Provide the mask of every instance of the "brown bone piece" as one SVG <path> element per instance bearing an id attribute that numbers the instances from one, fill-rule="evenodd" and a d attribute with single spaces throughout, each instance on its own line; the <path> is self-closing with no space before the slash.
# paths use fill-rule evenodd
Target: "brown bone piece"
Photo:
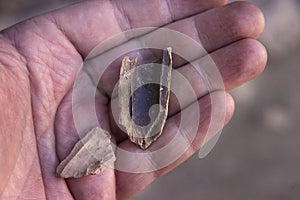
<path id="1" fill-rule="evenodd" d="M 131 141 L 137 144 L 140 148 L 145 149 L 161 135 L 167 117 L 170 92 L 170 88 L 172 64 L 171 49 L 170 47 L 163 51 L 163 56 L 160 65 L 155 63 L 151 63 L 140 66 L 138 66 L 138 58 L 131 60 L 128 57 L 124 57 L 121 68 L 118 92 L 120 111 L 119 123 L 126 129 L 127 134 Z"/>
<path id="2" fill-rule="evenodd" d="M 56 170 L 57 176 L 64 178 L 77 178 L 88 175 L 94 175 L 98 174 L 102 171 L 109 166 L 112 166 L 116 158 L 115 157 L 110 141 L 110 137 L 108 132 L 98 127 L 95 127 L 88 132 L 81 140 L 77 142 L 71 152 L 58 166 Z"/>

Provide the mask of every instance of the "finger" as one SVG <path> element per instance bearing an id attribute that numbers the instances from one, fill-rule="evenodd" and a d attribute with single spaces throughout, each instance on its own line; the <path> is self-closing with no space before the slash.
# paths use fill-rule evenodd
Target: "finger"
<path id="1" fill-rule="evenodd" d="M 87 75 L 83 73 L 82 77 L 79 87 L 75 87 L 67 94 L 61 103 L 57 112 L 55 122 L 56 146 L 56 150 L 59 160 L 62 161 L 71 151 L 76 143 L 92 128 L 100 125 L 104 129 L 110 132 L 107 111 L 107 107 L 105 101 L 106 99 L 97 91 L 94 98 L 95 102 L 91 101 L 91 98 L 82 91 L 95 90 Z M 69 188 L 73 196 L 79 199 L 114 199 L 115 193 L 115 179 L 114 170 L 110 168 L 106 168 L 100 175 L 84 177 L 76 179 L 71 178 L 66 180 Z M 95 119 L 93 114 L 94 106 L 96 109 L 97 116 Z"/>
<path id="2" fill-rule="evenodd" d="M 113 168 L 108 167 L 98 175 L 94 176 L 86 176 L 81 178 L 69 179 L 67 181 L 69 187 L 72 192 L 73 196 L 77 199 L 89 200 L 92 199 L 100 199 L 115 200 L 115 173 Z M 107 106 L 102 104 L 104 98 L 98 91 L 95 96 L 95 100 L 96 100 L 95 104 L 89 104 L 88 106 L 96 106 L 96 111 L 98 123 L 102 128 L 110 133 L 110 126 L 108 122 L 109 118 L 107 114 Z M 94 127 L 97 125 L 93 126 L 91 120 L 86 120 L 83 124 Z M 114 136 L 111 137 L 111 142 L 114 142 Z M 81 116 L 85 111 L 80 112 Z M 82 115 L 80 118 L 84 117 Z M 78 128 L 78 123 L 77 126 Z"/>
<path id="3" fill-rule="evenodd" d="M 168 120 L 164 129 L 162 136 L 146 150 L 149 154 L 143 154 L 145 159 L 143 161 L 139 160 L 138 154 L 144 152 L 127 140 L 121 143 L 120 147 L 135 154 L 135 159 L 128 157 L 120 158 L 117 150 L 117 165 L 125 165 L 132 164 L 137 170 L 148 166 L 146 165 L 155 166 L 160 166 L 160 162 L 163 162 L 171 156 L 174 156 L 174 152 L 185 142 L 190 145 L 182 155 L 174 162 L 162 168 L 152 172 L 144 173 L 130 173 L 121 171 L 117 171 L 116 175 L 117 181 L 117 190 L 119 199 L 127 199 L 135 194 L 151 183 L 152 181 L 170 171 L 187 159 L 202 146 L 207 134 L 211 137 L 223 127 L 224 123 L 227 123 L 233 114 L 234 104 L 230 95 L 225 95 L 226 102 L 223 101 L 224 93 L 222 92 L 215 92 L 210 95 L 205 96 L 192 106 L 183 111 L 182 115 L 190 116 L 188 120 L 194 121 L 194 114 L 195 112 L 194 107 L 197 103 L 201 109 L 199 125 L 197 123 L 197 132 L 195 138 L 192 140 L 186 136 L 192 134 L 188 131 L 193 130 L 189 128 L 190 122 L 187 127 L 179 125 L 178 116 L 175 116 Z M 221 116 L 226 118 L 220 121 L 216 120 L 212 120 L 213 110 L 213 106 L 220 111 L 220 116 Z M 163 152 L 163 150 L 175 137 L 179 138 L 177 143 L 174 143 L 174 149 Z M 150 153 L 158 150 L 160 154 L 162 151 L 162 155 L 157 157 L 150 157 L 154 154 L 150 154 Z M 216 104 L 211 105 L 211 98 L 218 98 Z"/>
<path id="4" fill-rule="evenodd" d="M 171 22 L 203 11 L 214 7 L 224 5 L 226 0 L 201 1 L 195 0 L 188 1 L 180 0 L 168 1 L 170 0 L 155 0 L 151 1 L 145 0 L 123 0 L 109 1 L 90 1 L 74 5 L 57 11 L 51 14 L 56 24 L 65 34 L 83 56 L 85 56 L 98 44 L 111 36 L 132 28 L 143 27 L 157 27 L 162 26 Z"/>
<path id="5" fill-rule="evenodd" d="M 203 54 L 195 54 L 194 59 L 205 54 L 207 52 L 211 52 L 237 41 L 241 39 L 248 38 L 256 39 L 263 33 L 265 22 L 263 14 L 258 8 L 251 4 L 246 2 L 235 2 L 224 6 L 215 8 L 191 17 L 174 22 L 165 26 L 165 28 L 171 29 L 183 33 L 198 42 L 207 51 L 199 52 Z M 161 55 L 161 51 L 144 52 L 146 58 L 149 55 L 156 57 Z M 175 67 L 182 65 L 184 61 L 180 60 L 175 54 L 174 63 Z M 152 42 L 155 41 L 155 37 L 151 37 L 153 34 L 146 35 L 144 40 Z M 182 44 L 180 46 L 188 51 L 185 41 L 173 41 Z M 194 49 L 189 53 L 193 54 Z"/>
<path id="6" fill-rule="evenodd" d="M 72 192 L 72 194 L 75 198 L 76 199 L 88 200 L 93 199 L 101 199 L 114 200 L 115 198 L 115 176 L 114 169 L 108 168 L 107 168 L 98 175 L 91 176 L 87 176 L 80 178 L 72 179 L 68 179 L 67 182 L 69 187 Z"/>
<path id="7" fill-rule="evenodd" d="M 231 90 L 256 77 L 262 72 L 266 64 L 267 58 L 267 54 L 265 48 L 258 41 L 251 39 L 244 39 L 216 51 L 206 56 L 174 70 L 173 71 L 172 76 L 171 91 L 168 117 L 172 116 L 209 92 L 219 90 Z M 126 134 L 122 132 L 116 122 L 119 120 L 111 119 L 112 123 L 111 122 L 112 131 L 115 135 L 118 142 L 122 141 L 127 138 Z M 111 105 L 117 108 L 118 98 L 110 100 L 112 101 Z M 116 116 L 111 114 L 112 118 Z"/>
<path id="8" fill-rule="evenodd" d="M 197 16 L 195 20 L 195 25 L 199 32 L 198 36 L 201 43 L 205 48 L 209 52 L 213 51 L 238 40 L 245 38 L 252 38 L 256 39 L 261 35 L 264 29 L 265 22 L 263 12 L 255 6 L 247 2 L 235 2 L 226 6 L 214 9 Z"/>
<path id="9" fill-rule="evenodd" d="M 169 112 L 169 116 L 171 116 L 179 111 L 193 102 L 194 98 L 191 98 L 191 92 L 195 92 L 195 95 L 199 98 L 211 91 L 222 90 L 224 89 L 228 91 L 237 87 L 258 76 L 265 68 L 267 60 L 267 54 L 264 46 L 256 40 L 250 39 L 244 39 L 216 51 L 209 55 L 192 62 L 175 70 L 180 74 L 184 76 L 184 80 L 188 81 L 188 85 L 184 83 L 184 81 L 176 79 L 172 81 L 172 92 L 170 97 Z M 178 99 L 180 99 L 180 106 L 178 100 Z"/>
<path id="10" fill-rule="evenodd" d="M 189 36 L 200 44 L 202 43 L 204 49 L 197 49 L 189 47 L 186 40 L 177 40 L 170 44 L 174 46 L 174 52 L 180 52 L 184 51 L 189 56 L 188 60 L 179 59 L 177 55 L 173 56 L 173 67 L 176 68 L 184 64 L 188 61 L 191 61 L 207 54 L 204 50 L 205 48 L 208 52 L 212 52 L 242 39 L 247 38 L 257 38 L 262 32 L 264 28 L 264 18 L 260 10 L 248 3 L 238 2 L 222 7 L 216 8 L 192 17 L 170 24 L 165 27 L 185 34 Z M 116 60 L 104 71 L 103 67 L 99 67 L 99 63 L 102 63 L 101 57 L 109 57 L 113 56 L 111 52 L 107 52 L 102 55 L 88 60 L 91 65 L 91 73 L 95 83 L 97 83 L 100 76 L 99 86 L 104 93 L 108 96 L 111 96 L 114 87 L 118 80 L 122 57 L 121 55 L 114 55 L 115 57 L 121 56 Z M 163 36 L 162 35 L 159 29 L 139 38 L 124 44 L 117 48 L 131 49 L 130 44 L 135 43 L 152 44 L 161 41 L 157 39 Z M 162 52 L 158 50 L 146 49 L 130 52 L 131 57 L 139 56 L 142 64 L 144 61 L 155 60 L 161 57 Z"/>

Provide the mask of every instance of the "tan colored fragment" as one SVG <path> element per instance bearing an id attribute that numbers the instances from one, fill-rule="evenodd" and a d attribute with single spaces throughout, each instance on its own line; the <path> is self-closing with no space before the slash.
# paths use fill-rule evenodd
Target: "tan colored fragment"
<path id="1" fill-rule="evenodd" d="M 71 152 L 58 166 L 56 170 L 57 176 L 64 178 L 78 178 L 83 176 L 100 174 L 99 173 L 109 166 L 113 166 L 113 164 L 116 159 L 110 141 L 110 137 L 108 132 L 98 127 L 95 127 L 88 132 L 81 140 L 77 142 Z"/>

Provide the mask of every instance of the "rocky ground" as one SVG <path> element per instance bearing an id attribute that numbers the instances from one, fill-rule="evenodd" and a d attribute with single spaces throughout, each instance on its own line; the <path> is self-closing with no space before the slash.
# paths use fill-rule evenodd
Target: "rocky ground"
<path id="1" fill-rule="evenodd" d="M 203 159 L 199 159 L 197 154 L 175 170 L 156 181 L 134 199 L 138 200 L 163 199 L 176 199 L 192 200 L 196 199 L 207 200 L 233 200 L 237 199 L 250 200 L 280 200 L 284 199 L 295 200 L 300 199 L 300 125 L 299 121 L 300 117 L 300 27 L 299 23 L 300 15 L 300 0 L 251 0 L 263 10 L 266 16 L 266 30 L 261 40 L 267 47 L 269 54 L 268 65 L 263 75 L 240 88 L 232 91 L 236 101 L 236 110 L 235 115 L 230 123 L 223 131 L 218 143 L 210 154 Z M 29 0 L 25 1 L 17 0 L 0 0 L 0 30 L 28 17 L 74 2 L 74 0 Z"/>

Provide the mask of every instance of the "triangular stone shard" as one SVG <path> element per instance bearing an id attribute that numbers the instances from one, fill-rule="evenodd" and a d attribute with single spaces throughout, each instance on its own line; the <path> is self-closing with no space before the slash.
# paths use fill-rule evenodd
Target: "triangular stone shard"
<path id="1" fill-rule="evenodd" d="M 113 166 L 113 164 L 116 159 L 111 145 L 109 133 L 106 131 L 98 127 L 95 127 L 88 132 L 81 140 L 77 142 L 71 152 L 58 166 L 56 170 L 57 176 L 64 178 L 77 178 L 88 175 L 94 175 L 98 174 L 102 171 L 109 166 Z"/>

